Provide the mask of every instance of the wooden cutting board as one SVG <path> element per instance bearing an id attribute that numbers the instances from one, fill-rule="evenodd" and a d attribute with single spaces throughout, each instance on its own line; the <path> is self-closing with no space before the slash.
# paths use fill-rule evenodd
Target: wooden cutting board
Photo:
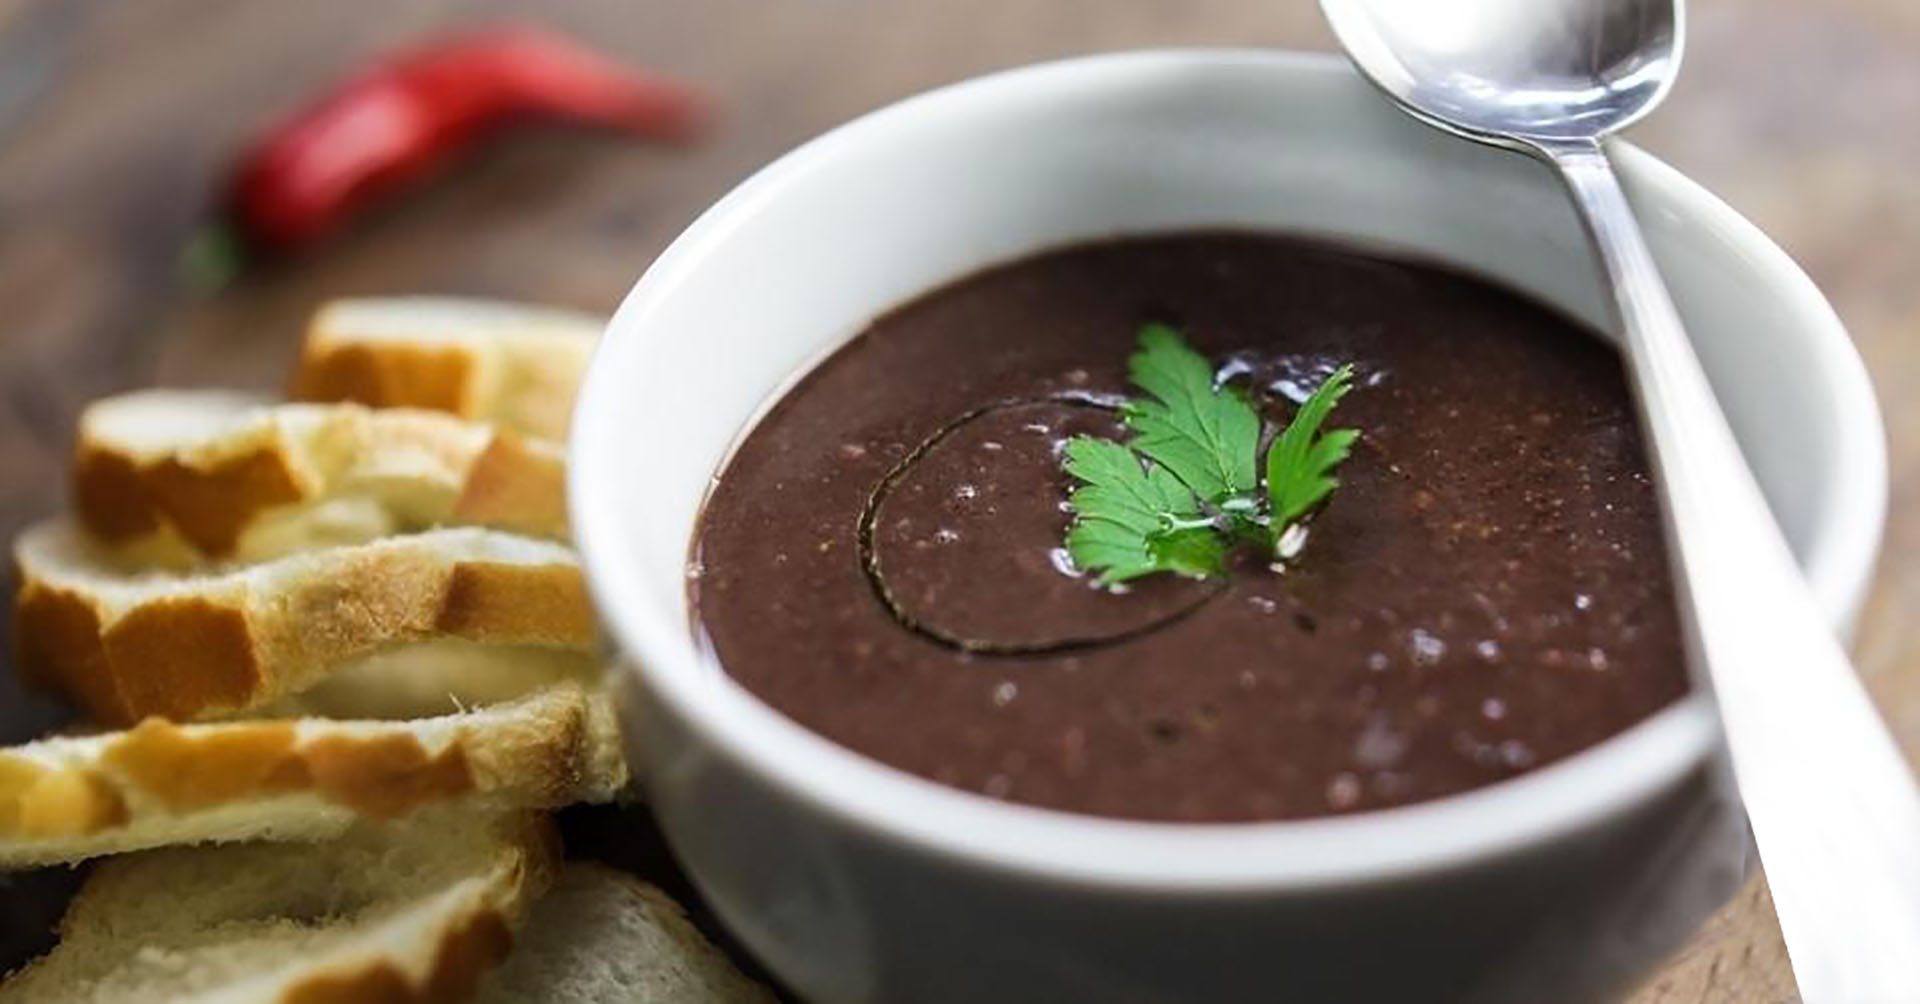
<path id="1" fill-rule="evenodd" d="M 300 323 L 315 303 L 337 294 L 428 291 L 488 294 L 608 311 L 672 234 L 745 173 L 820 130 L 894 98 L 990 69 L 1099 49 L 1199 43 L 1329 49 L 1314 6 L 1225 0 L 673 0 L 534 3 L 250 0 L 0 0 L 0 54 L 10 34 L 55 26 L 51 79 L 0 136 L 0 535 L 59 507 L 70 424 L 87 398 L 152 381 L 273 388 L 286 368 Z M 1920 743 L 1920 548 L 1920 258 L 1920 126 L 1920 6 L 1909 0 L 1695 0 L 1687 71 L 1672 101 L 1636 138 L 1724 195 L 1794 252 L 1836 301 L 1870 362 L 1892 429 L 1895 495 L 1885 567 L 1858 640 L 1859 663 L 1910 751 Z M 692 79 L 723 100 L 723 126 L 697 151 L 665 151 L 555 132 L 503 142 L 446 184 L 356 230 L 310 262 L 262 275 L 214 299 L 185 298 L 173 283 L 175 254 L 199 222 L 218 171 L 245 137 L 365 55 L 458 22 L 537 14 L 637 62 Z M 1641 1004 L 1764 1003 L 1796 999 L 1764 885 L 1756 882 L 1632 999 Z M 57 873 L 20 881 L 46 889 L 24 897 L 1 885 L 0 936 L 45 930 L 26 903 L 54 901 L 70 877 Z M 57 718 L 58 710 L 20 697 L 0 683 L 0 730 L 16 739 Z M 629 862 L 661 874 L 671 863 L 655 844 Z M 607 825 L 590 813 L 580 832 Z"/>

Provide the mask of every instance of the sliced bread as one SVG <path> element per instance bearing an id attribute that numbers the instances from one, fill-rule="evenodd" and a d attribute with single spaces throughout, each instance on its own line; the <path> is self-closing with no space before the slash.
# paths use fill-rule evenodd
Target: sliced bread
<path id="1" fill-rule="evenodd" d="M 301 719 L 177 725 L 152 717 L 131 730 L 51 738 L 0 750 L 0 869 L 35 866 L 171 845 L 249 840 L 312 841 L 334 838 L 359 819 L 397 819 L 428 806 L 452 804 L 491 810 L 556 808 L 576 802 L 609 801 L 626 785 L 627 775 L 613 714 L 602 690 L 565 679 L 499 705 L 427 718 L 396 721 Z"/>
<path id="2" fill-rule="evenodd" d="M 771 1004 L 776 998 L 764 987 L 746 977 L 689 922 L 683 910 L 660 890 L 628 875 L 602 866 L 584 862 L 568 864 L 554 888 L 534 906 L 526 929 L 507 961 L 482 984 L 478 1004 Z"/>
<path id="3" fill-rule="evenodd" d="M 88 531 L 144 564 L 179 566 L 201 557 L 257 561 L 310 549 L 445 525 L 488 526 L 545 538 L 566 537 L 565 458 L 559 447 L 439 413 L 416 410 L 373 410 L 357 405 L 276 405 L 251 395 L 221 391 L 152 390 L 108 398 L 91 405 L 81 418 L 74 472 L 75 511 Z"/>
<path id="4" fill-rule="evenodd" d="M 311 320 L 289 395 L 305 401 L 351 401 L 375 407 L 423 408 L 496 423 L 532 437 L 563 439 L 578 385 L 605 319 L 548 308 L 502 302 L 438 297 L 344 299 L 325 305 Z"/>
<path id="5" fill-rule="evenodd" d="M 557 841 L 547 821 L 534 814 L 425 813 L 398 824 L 357 826 L 338 841 L 319 845 L 249 844 L 215 848 L 176 848 L 128 856 L 105 863 L 92 875 L 63 918 L 59 946 L 0 985 L 0 1004 L 142 1004 L 159 1001 L 205 1004 L 358 1004 L 363 1003 L 468 1000 L 483 975 L 503 959 L 530 904 L 548 887 L 557 868 Z"/>
<path id="6" fill-rule="evenodd" d="M 255 565 L 184 573 L 131 569 L 68 522 L 51 522 L 28 529 L 14 543 L 21 584 L 14 611 L 17 665 L 30 681 L 68 696 L 102 726 L 127 727 L 150 715 L 189 721 L 245 710 L 307 688 L 342 665 L 411 643 L 443 638 L 590 652 L 597 645 L 593 614 L 573 551 L 563 545 L 474 528 L 445 529 L 291 556 Z"/>

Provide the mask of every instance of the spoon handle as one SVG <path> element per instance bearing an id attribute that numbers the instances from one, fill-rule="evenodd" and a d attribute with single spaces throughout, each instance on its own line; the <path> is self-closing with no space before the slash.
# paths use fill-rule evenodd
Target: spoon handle
<path id="1" fill-rule="evenodd" d="M 1564 176 L 1582 210 L 1613 290 L 1656 470 L 1662 482 L 1678 584 L 1690 595 L 1689 652 L 1711 682 L 1741 791 L 1803 998 L 1810 1004 L 1869 1004 L 1920 1001 L 1920 797 L 1904 756 L 1888 733 L 1808 589 L 1715 400 L 1605 153 L 1596 141 L 1542 146 Z"/>

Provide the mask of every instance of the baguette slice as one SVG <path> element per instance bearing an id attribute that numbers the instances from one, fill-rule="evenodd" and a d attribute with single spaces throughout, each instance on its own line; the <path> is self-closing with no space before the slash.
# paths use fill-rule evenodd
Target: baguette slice
<path id="1" fill-rule="evenodd" d="M 506 955 L 516 926 L 557 872 L 557 841 L 549 823 L 535 814 L 484 815 L 428 813 L 399 825 L 358 827 L 336 842 L 322 845 L 251 844 L 216 848 L 173 848 L 108 861 L 91 876 L 62 920 L 59 946 L 0 985 L 0 1004 L 144 1004 L 161 1001 L 207 1004 L 342 1004 L 383 1001 L 449 1001 L 469 999 L 482 976 Z"/>
<path id="2" fill-rule="evenodd" d="M 368 540 L 448 524 L 487 526 L 545 538 L 566 538 L 565 458 L 559 447 L 437 413 L 413 410 L 375 411 L 356 405 L 275 405 L 252 395 L 221 391 L 153 390 L 107 398 L 90 406 L 81 419 L 74 474 L 75 504 L 82 526 L 141 564 L 179 566 L 200 557 L 259 561 L 317 547 Z"/>
<path id="3" fill-rule="evenodd" d="M 744 975 L 690 923 L 681 908 L 658 889 L 624 873 L 591 863 L 569 863 L 551 892 L 534 906 L 526 931 L 505 963 L 481 987 L 478 1004 L 773 1004 L 773 994 Z"/>
<path id="4" fill-rule="evenodd" d="M 58 737 L 0 750 L 0 868 L 31 867 L 170 845 L 248 840 L 317 841 L 335 838 L 360 819 L 395 820 L 428 806 L 452 804 L 487 810 L 552 809 L 576 802 L 611 800 L 628 781 L 612 711 L 603 693 L 573 680 L 561 680 L 498 706 L 422 719 L 397 721 L 265 720 L 178 726 L 153 717 L 131 730 L 80 737 Z"/>
<path id="5" fill-rule="evenodd" d="M 596 644 L 594 619 L 574 553 L 562 545 L 473 528 L 447 529 L 292 556 L 257 565 L 192 573 L 132 571 L 69 523 L 53 522 L 30 528 L 17 539 L 14 553 L 22 583 L 14 611 L 17 664 L 30 681 L 67 695 L 101 725 L 125 728 L 150 715 L 186 721 L 241 711 L 305 689 L 344 664 L 411 643 L 443 638 L 590 652 Z"/>
<path id="6" fill-rule="evenodd" d="M 344 299 L 325 305 L 310 322 L 299 363 L 291 381 L 290 397 L 308 401 L 350 401 L 374 407 L 424 408 L 491 422 L 535 438 L 564 439 L 577 387 L 605 321 L 589 315 L 505 302 L 434 297 Z"/>

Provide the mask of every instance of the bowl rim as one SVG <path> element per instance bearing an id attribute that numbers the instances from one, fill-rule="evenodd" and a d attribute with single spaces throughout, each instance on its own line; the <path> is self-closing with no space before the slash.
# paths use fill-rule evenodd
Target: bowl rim
<path id="1" fill-rule="evenodd" d="M 810 140 L 747 178 L 695 220 L 647 269 L 611 320 L 582 387 L 572 429 L 569 492 L 576 537 L 597 605 L 625 659 L 617 672 L 664 704 L 701 743 L 789 798 L 862 833 L 990 870 L 1049 881 L 1176 895 L 1351 885 L 1452 868 L 1550 843 L 1654 797 L 1678 782 L 1717 748 L 1720 736 L 1708 697 L 1698 691 L 1597 745 L 1517 778 L 1428 802 L 1346 816 L 1256 823 L 1192 824 L 1123 820 L 1017 805 L 941 785 L 857 754 L 793 722 L 696 657 L 692 630 L 653 605 L 623 535 L 625 515 L 597 457 L 613 467 L 621 458 L 617 401 L 633 389 L 624 374 L 645 371 L 625 363 L 645 340 L 650 307 L 698 268 L 709 250 L 731 239 L 734 223 L 807 172 L 825 169 L 898 121 L 945 115 L 958 107 L 1045 99 L 1049 93 L 1120 84 L 1143 72 L 1248 68 L 1279 74 L 1352 75 L 1344 60 L 1330 54 L 1244 49 L 1182 48 L 1127 51 L 1036 64 L 964 80 L 885 106 Z M 1789 256 L 1747 220 L 1669 165 L 1621 141 L 1614 148 L 1620 170 L 1635 187 L 1659 191 L 1695 221 L 1721 233 L 1775 280 L 1781 297 L 1799 317 L 1818 364 L 1807 376 L 1825 383 L 1836 404 L 1840 442 L 1833 445 L 1843 484 L 1815 527 L 1806 568 L 1815 596 L 1843 631 L 1860 607 L 1878 550 L 1888 501 L 1885 434 L 1863 363 L 1829 303 Z"/>

